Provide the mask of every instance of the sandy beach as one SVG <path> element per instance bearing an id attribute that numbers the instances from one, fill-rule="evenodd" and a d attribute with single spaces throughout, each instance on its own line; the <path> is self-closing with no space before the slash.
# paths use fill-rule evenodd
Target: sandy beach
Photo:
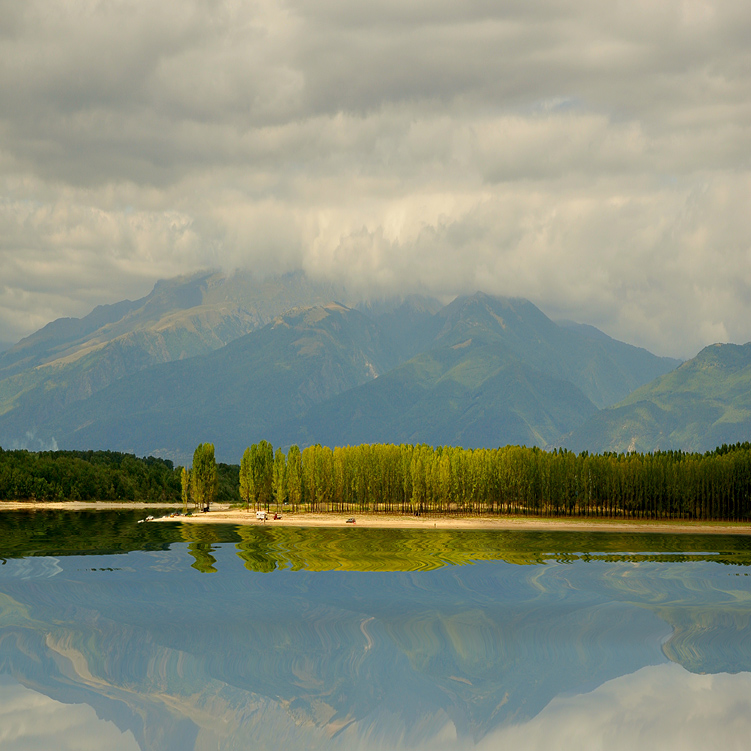
<path id="1" fill-rule="evenodd" d="M 253 510 L 248 511 L 217 502 L 208 513 L 196 513 L 191 516 L 155 518 L 154 522 L 176 522 L 195 524 L 267 525 L 297 527 L 352 527 L 346 520 L 354 517 L 356 527 L 414 529 L 575 531 L 684 533 L 689 534 L 730 534 L 751 535 L 751 524 L 719 521 L 645 520 L 630 520 L 575 518 L 462 516 L 423 515 L 419 517 L 397 514 L 384 514 L 283 512 L 281 519 L 274 520 L 272 511 L 265 522 L 257 519 Z M 83 502 L 79 501 L 59 502 L 3 501 L 0 505 L 0 510 L 63 510 L 68 511 L 138 509 L 151 510 L 156 517 L 167 508 L 175 509 L 175 505 L 131 502 Z"/>
<path id="2" fill-rule="evenodd" d="M 181 522 L 195 524 L 219 523 L 245 525 L 267 525 L 301 527 L 351 527 L 419 529 L 469 530 L 473 529 L 488 530 L 582 531 L 686 533 L 697 534 L 738 534 L 751 535 L 751 525 L 731 522 L 707 522 L 619 520 L 595 520 L 582 518 L 562 519 L 548 518 L 469 516 L 465 517 L 432 515 L 426 515 L 418 517 L 398 514 L 283 513 L 281 519 L 273 520 L 273 511 L 265 522 L 256 519 L 255 512 L 234 508 L 221 508 L 217 506 L 207 513 L 201 513 L 179 518 Z M 355 518 L 355 525 L 346 523 L 348 518 Z M 174 519 L 162 519 L 161 521 L 174 521 Z"/>
<path id="3" fill-rule="evenodd" d="M 60 510 L 71 511 L 94 510 L 139 509 L 151 509 L 161 512 L 168 508 L 175 508 L 175 504 L 163 503 L 132 502 L 102 501 L 93 502 L 89 501 L 64 501 L 60 502 L 40 501 L 0 501 L 0 511 L 27 510 Z M 228 510 L 228 504 L 219 504 Z"/>

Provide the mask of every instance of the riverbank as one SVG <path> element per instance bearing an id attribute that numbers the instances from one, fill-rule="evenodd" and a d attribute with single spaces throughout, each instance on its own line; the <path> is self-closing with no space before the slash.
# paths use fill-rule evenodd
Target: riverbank
<path id="1" fill-rule="evenodd" d="M 0 511 L 29 510 L 58 510 L 71 511 L 94 510 L 139 509 L 150 509 L 160 511 L 167 508 L 176 508 L 174 503 L 104 501 L 25 501 L 0 501 Z M 222 508 L 229 509 L 229 504 L 219 504 Z"/>
<path id="2" fill-rule="evenodd" d="M 425 515 L 420 517 L 398 514 L 361 514 L 284 512 L 280 519 L 274 520 L 272 512 L 265 521 L 256 519 L 255 512 L 234 508 L 213 508 L 210 512 L 179 518 L 180 522 L 194 524 L 223 524 L 304 527 L 353 527 L 408 529 L 487 530 L 583 531 L 706 534 L 734 534 L 751 535 L 751 524 L 745 523 L 703 521 L 690 522 L 682 520 L 622 520 L 579 518 L 460 516 Z M 346 522 L 350 517 L 355 519 L 354 524 Z M 167 518 L 154 521 L 177 521 Z"/>

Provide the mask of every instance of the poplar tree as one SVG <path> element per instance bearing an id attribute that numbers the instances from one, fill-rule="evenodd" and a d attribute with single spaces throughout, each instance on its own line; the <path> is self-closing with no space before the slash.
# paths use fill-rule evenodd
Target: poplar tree
<path id="1" fill-rule="evenodd" d="M 290 447 L 287 457 L 287 488 L 288 498 L 294 509 L 302 502 L 302 477 L 301 454 L 299 447 L 295 444 Z"/>
<path id="2" fill-rule="evenodd" d="M 246 510 L 249 508 L 250 498 L 254 496 L 251 449 L 249 447 L 245 449 L 242 457 L 239 474 L 239 492 L 241 500 L 245 501 Z"/>
<path id="3" fill-rule="evenodd" d="M 184 467 L 181 468 L 181 496 L 183 504 L 183 513 L 187 513 L 187 508 L 190 491 L 190 472 Z"/>
<path id="4" fill-rule="evenodd" d="M 213 444 L 209 443 L 199 444 L 194 453 L 192 469 L 190 473 L 191 481 L 191 489 L 194 500 L 201 508 L 209 509 L 210 505 L 216 498 L 218 487 L 218 478 Z"/>
<path id="5" fill-rule="evenodd" d="M 273 446 L 267 441 L 263 440 L 250 447 L 250 460 L 253 485 L 254 501 L 267 508 L 272 496 L 272 489 L 274 458 Z"/>
<path id="6" fill-rule="evenodd" d="M 286 499 L 287 492 L 286 463 L 286 459 L 284 453 L 281 448 L 277 448 L 274 458 L 272 485 L 272 492 L 277 505 L 283 504 Z"/>

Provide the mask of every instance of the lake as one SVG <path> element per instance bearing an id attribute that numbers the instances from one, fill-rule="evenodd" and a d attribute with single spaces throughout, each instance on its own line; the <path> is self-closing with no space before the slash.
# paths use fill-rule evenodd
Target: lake
<path id="1" fill-rule="evenodd" d="M 746 749 L 751 729 L 751 539 L 742 536 L 540 532 L 282 528 L 185 525 L 179 523 L 135 524 L 145 512 L 6 512 L 0 515 L 0 743 L 3 751 L 34 749 L 351 749 L 363 750 L 454 749 Z"/>

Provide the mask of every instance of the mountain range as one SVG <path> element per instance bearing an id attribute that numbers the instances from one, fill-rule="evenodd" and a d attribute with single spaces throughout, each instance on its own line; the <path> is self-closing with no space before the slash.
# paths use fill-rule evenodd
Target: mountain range
<path id="1" fill-rule="evenodd" d="M 224 461 L 237 461 L 246 446 L 263 438 L 283 447 L 316 443 L 339 445 L 367 442 L 418 442 L 476 447 L 511 444 L 595 446 L 597 428 L 658 379 L 670 377 L 680 363 L 613 339 L 591 326 L 551 320 L 528 300 L 477 294 L 460 297 L 445 305 L 433 298 L 414 296 L 366 301 L 335 285 L 311 280 L 302 273 L 259 279 L 249 272 L 204 272 L 160 282 L 143 299 L 99 307 L 81 319 L 59 319 L 0 354 L 0 443 L 3 447 L 110 449 L 188 461 L 197 442 L 211 441 Z"/>
<path id="2" fill-rule="evenodd" d="M 600 411 L 574 430 L 560 442 L 571 450 L 648 452 L 659 450 L 709 451 L 720 445 L 749 441 L 751 437 L 751 343 L 743 345 L 717 344 L 706 347 L 694 358 L 638 389 L 612 408 Z"/>

